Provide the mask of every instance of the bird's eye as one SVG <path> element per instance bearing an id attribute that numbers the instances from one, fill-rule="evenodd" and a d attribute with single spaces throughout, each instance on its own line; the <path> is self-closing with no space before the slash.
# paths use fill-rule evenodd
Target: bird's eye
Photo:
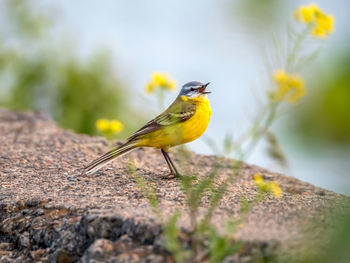
<path id="1" fill-rule="evenodd" d="M 190 90 L 190 91 L 194 91 L 196 89 L 192 87 Z"/>

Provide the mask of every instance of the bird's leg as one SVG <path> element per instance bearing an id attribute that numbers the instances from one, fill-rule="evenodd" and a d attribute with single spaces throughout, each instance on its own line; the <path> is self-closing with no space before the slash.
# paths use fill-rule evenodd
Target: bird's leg
<path id="1" fill-rule="evenodd" d="M 170 157 L 166 151 L 162 149 L 161 150 L 163 155 L 167 163 L 172 175 L 176 176 L 174 177 L 179 177 L 181 176 L 179 172 L 177 170 L 170 158 Z"/>
<path id="2" fill-rule="evenodd" d="M 177 170 L 168 153 L 166 151 L 165 154 L 166 154 L 169 161 L 172 166 L 174 171 L 175 171 L 175 174 L 173 174 L 177 177 L 181 176 L 180 175 L 180 174 Z"/>
<path id="3" fill-rule="evenodd" d="M 167 153 L 162 149 L 163 150 L 161 150 L 164 157 L 170 170 L 170 174 L 175 176 L 176 175 L 176 171 L 175 170 L 177 169 L 174 169 L 169 159 L 169 157 Z"/>
<path id="4" fill-rule="evenodd" d="M 173 169 L 166 155 L 164 150 L 162 148 L 161 151 L 164 157 L 171 172 L 172 175 L 173 173 Z"/>

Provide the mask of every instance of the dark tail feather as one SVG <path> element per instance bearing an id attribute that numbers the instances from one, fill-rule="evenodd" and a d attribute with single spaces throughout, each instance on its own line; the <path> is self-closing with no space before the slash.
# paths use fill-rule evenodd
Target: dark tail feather
<path id="1" fill-rule="evenodd" d="M 89 164 L 89 165 L 84 168 L 86 174 L 89 175 L 97 171 L 110 162 L 114 159 L 128 152 L 136 147 L 134 143 L 127 142 L 119 147 L 108 152 L 103 155 Z"/>

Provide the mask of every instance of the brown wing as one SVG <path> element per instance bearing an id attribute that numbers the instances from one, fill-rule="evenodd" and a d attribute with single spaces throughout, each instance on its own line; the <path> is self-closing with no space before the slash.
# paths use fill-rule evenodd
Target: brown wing
<path id="1" fill-rule="evenodd" d="M 144 126 L 134 133 L 128 140 L 129 141 L 139 138 L 141 136 L 160 129 L 163 127 L 168 127 L 187 120 L 191 118 L 195 114 L 196 110 L 196 105 L 188 101 L 183 101 L 179 96 L 164 112 L 149 122 Z"/>

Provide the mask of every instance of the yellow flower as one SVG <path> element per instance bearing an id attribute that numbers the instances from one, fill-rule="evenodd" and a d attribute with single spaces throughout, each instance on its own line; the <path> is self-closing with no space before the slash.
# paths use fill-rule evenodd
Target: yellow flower
<path id="1" fill-rule="evenodd" d="M 262 175 L 259 173 L 255 174 L 254 175 L 254 180 L 256 184 L 260 184 L 264 182 Z"/>
<path id="2" fill-rule="evenodd" d="M 118 133 L 123 130 L 124 126 L 123 125 L 120 121 L 116 120 L 111 120 L 110 123 L 110 128 L 113 133 Z"/>
<path id="3" fill-rule="evenodd" d="M 311 33 L 313 37 L 325 38 L 326 37 L 331 33 L 334 31 L 334 18 L 332 15 L 326 14 L 315 4 L 311 4 L 307 6 L 302 6 L 295 10 L 294 15 L 295 19 L 300 22 L 304 23 L 311 26 Z"/>
<path id="4" fill-rule="evenodd" d="M 96 122 L 96 128 L 107 137 L 110 138 L 114 135 L 122 131 L 124 127 L 122 123 L 120 121 L 116 120 L 98 119 Z"/>
<path id="5" fill-rule="evenodd" d="M 147 83 L 145 91 L 149 94 L 154 92 L 155 88 L 155 84 L 152 82 L 148 82 L 150 83 Z"/>
<path id="6" fill-rule="evenodd" d="M 268 186 L 268 185 L 264 180 L 261 174 L 259 173 L 255 174 L 254 175 L 254 180 L 257 186 L 260 190 L 264 192 L 268 192 L 269 191 Z"/>
<path id="7" fill-rule="evenodd" d="M 305 88 L 304 81 L 300 76 L 286 73 L 284 70 L 279 69 L 275 72 L 274 77 L 274 82 L 276 83 L 277 87 L 277 91 L 272 94 L 274 100 L 280 102 L 286 99 L 291 103 L 294 103 L 301 99 L 305 94 Z"/>
<path id="8" fill-rule="evenodd" d="M 165 90 L 174 91 L 176 87 L 176 84 L 174 80 L 170 79 L 168 75 L 163 73 L 158 72 L 154 72 L 150 81 L 146 84 L 146 88 L 145 89 L 146 93 L 151 93 L 155 92 L 156 88 L 159 88 Z"/>
<path id="9" fill-rule="evenodd" d="M 282 190 L 277 182 L 273 181 L 269 183 L 270 190 L 273 195 L 278 198 L 280 198 L 281 197 L 283 193 Z"/>
<path id="10" fill-rule="evenodd" d="M 283 194 L 283 192 L 278 183 L 274 181 L 269 182 L 265 182 L 261 174 L 259 173 L 255 174 L 253 176 L 255 183 L 260 191 L 267 193 L 270 193 L 277 198 L 280 198 Z"/>
<path id="11" fill-rule="evenodd" d="M 319 9 L 319 7 L 315 4 L 310 4 L 307 6 L 302 6 L 298 8 L 298 9 L 294 11 L 294 16 L 296 20 L 307 24 L 313 23 L 315 14 Z"/>
<path id="12" fill-rule="evenodd" d="M 99 119 L 96 121 L 96 125 L 97 129 L 101 131 L 102 132 L 104 132 L 108 130 L 110 125 L 109 121 L 106 119 Z"/>
<path id="13" fill-rule="evenodd" d="M 330 15 L 321 15 L 317 20 L 317 24 L 314 28 L 313 26 L 312 32 L 311 32 L 314 37 L 318 37 L 323 38 L 328 37 L 326 36 L 334 31 L 334 17 Z"/>
<path id="14" fill-rule="evenodd" d="M 155 72 L 152 74 L 152 78 L 155 84 L 159 86 L 165 86 L 167 83 L 168 76 L 165 74 L 163 74 L 159 72 Z"/>
<path id="15" fill-rule="evenodd" d="M 167 85 L 167 89 L 171 91 L 175 91 L 176 87 L 176 82 L 174 80 L 168 79 Z"/>

